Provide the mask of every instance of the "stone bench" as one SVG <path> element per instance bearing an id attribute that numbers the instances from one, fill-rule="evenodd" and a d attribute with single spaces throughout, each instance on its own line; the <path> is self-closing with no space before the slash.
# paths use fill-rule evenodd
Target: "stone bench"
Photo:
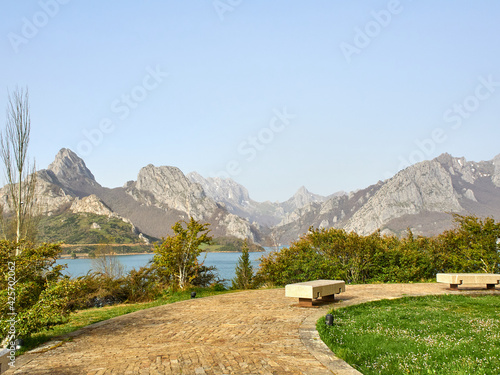
<path id="1" fill-rule="evenodd" d="M 11 352 L 10 349 L 4 348 L 5 349 L 0 349 L 0 375 L 9 369 L 10 357 Z"/>
<path id="2" fill-rule="evenodd" d="M 345 282 L 340 280 L 317 280 L 313 281 L 304 282 L 286 285 L 285 290 L 285 296 L 299 298 L 299 306 L 308 307 L 312 307 L 315 300 L 327 301 L 330 302 L 334 301 L 334 294 L 338 294 L 345 291 Z"/>
<path id="3" fill-rule="evenodd" d="M 436 278 L 437 282 L 450 284 L 450 289 L 454 290 L 458 290 L 458 285 L 469 284 L 486 284 L 487 289 L 494 290 L 496 285 L 500 284 L 500 274 L 473 273 L 437 273 Z"/>

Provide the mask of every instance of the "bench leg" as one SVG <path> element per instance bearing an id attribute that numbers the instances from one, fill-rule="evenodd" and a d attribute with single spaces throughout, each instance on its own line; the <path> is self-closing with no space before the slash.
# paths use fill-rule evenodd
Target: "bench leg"
<path id="1" fill-rule="evenodd" d="M 453 290 L 458 290 L 458 285 L 460 284 L 450 284 L 450 289 Z"/>
<path id="2" fill-rule="evenodd" d="M 330 295 L 321 297 L 322 302 L 323 301 L 330 302 L 334 302 L 335 300 L 335 295 L 334 294 Z"/>
<path id="3" fill-rule="evenodd" d="M 487 289 L 490 290 L 495 290 L 495 284 L 487 284 Z"/>
<path id="4" fill-rule="evenodd" d="M 304 307 L 312 307 L 313 305 L 313 300 L 308 298 L 299 298 L 299 306 Z"/>

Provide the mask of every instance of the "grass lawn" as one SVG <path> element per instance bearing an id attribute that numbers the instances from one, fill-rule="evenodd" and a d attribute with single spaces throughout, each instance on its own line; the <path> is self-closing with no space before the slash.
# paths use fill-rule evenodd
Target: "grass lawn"
<path id="1" fill-rule="evenodd" d="M 157 300 L 151 302 L 130 304 L 123 304 L 98 308 L 93 308 L 77 311 L 71 314 L 65 323 L 54 327 L 52 329 L 40 332 L 24 339 L 23 347 L 16 353 L 19 355 L 36 347 L 58 336 L 64 335 L 91 324 L 136 311 L 189 299 L 191 298 L 191 291 L 196 291 L 196 298 L 200 298 L 215 295 L 232 292 L 234 291 L 214 291 L 210 289 L 197 288 L 187 291 L 170 293 Z"/>
<path id="2" fill-rule="evenodd" d="M 409 297 L 393 300 L 384 300 L 338 309 L 331 312 L 334 317 L 333 327 L 326 326 L 324 317 L 317 321 L 317 328 L 322 339 L 336 355 L 364 374 L 444 374 L 448 375 L 473 374 L 500 375 L 500 295 L 471 296 L 457 295 L 444 296 Z"/>

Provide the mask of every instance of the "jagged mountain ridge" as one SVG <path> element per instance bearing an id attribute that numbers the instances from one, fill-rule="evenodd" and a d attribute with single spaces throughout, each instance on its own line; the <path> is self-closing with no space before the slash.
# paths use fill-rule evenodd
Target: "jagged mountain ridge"
<path id="1" fill-rule="evenodd" d="M 37 198 L 43 204 L 45 213 L 74 208 L 76 202 L 87 200 L 91 197 L 97 197 L 99 204 L 92 198 L 92 204 L 78 205 L 91 213 L 100 213 L 104 208 L 123 220 L 132 223 L 142 233 L 155 237 L 161 237 L 171 233 L 171 226 L 179 220 L 186 220 L 191 216 L 198 220 L 210 223 L 212 232 L 215 236 L 234 236 L 255 241 L 260 241 L 260 232 L 244 219 L 230 213 L 206 195 L 201 186 L 188 180 L 178 168 L 174 167 L 148 165 L 139 171 L 137 181 L 129 181 L 124 187 L 111 189 L 103 187 L 98 183 L 82 159 L 68 149 L 62 149 L 46 170 L 39 171 Z"/>
<path id="2" fill-rule="evenodd" d="M 429 235 L 437 234 L 452 226 L 452 213 L 471 214 L 500 218 L 500 154 L 491 161 L 468 162 L 463 158 L 455 158 L 445 153 L 434 159 L 415 164 L 397 173 L 394 177 L 345 196 L 332 198 L 321 204 L 312 203 L 293 213 L 273 230 L 273 235 L 279 242 L 286 243 L 297 239 L 297 234 L 305 233 L 310 226 L 319 227 L 335 227 L 367 235 L 379 229 L 388 234 L 400 234 L 407 228 L 411 228 L 416 234 Z"/>
<path id="3" fill-rule="evenodd" d="M 187 176 L 191 181 L 200 184 L 208 196 L 218 203 L 223 205 L 230 212 L 241 217 L 243 217 L 256 224 L 263 227 L 272 227 L 278 224 L 289 214 L 295 210 L 299 209 L 312 202 L 323 202 L 329 198 L 309 192 L 303 185 L 290 199 L 284 202 L 258 202 L 251 199 L 246 188 L 229 178 L 224 179 L 217 177 L 213 178 L 211 177 L 205 178 L 196 172 L 191 172 Z M 342 195 L 346 193 L 340 192 L 333 195 Z"/>
<path id="4" fill-rule="evenodd" d="M 67 210 L 102 212 L 106 215 L 113 215 L 133 224 L 139 232 L 155 237 L 160 237 L 170 234 L 170 228 L 177 221 L 192 216 L 196 219 L 211 223 L 212 234 L 216 236 L 234 235 L 240 238 L 248 238 L 263 244 L 288 244 L 307 232 L 310 227 L 336 227 L 364 234 L 369 234 L 379 229 L 388 234 L 402 234 L 409 226 L 416 234 L 431 235 L 452 227 L 452 213 L 471 214 L 500 218 L 500 154 L 490 161 L 471 162 L 445 154 L 434 159 L 413 165 L 401 171 L 391 178 L 368 187 L 348 194 L 341 192 L 325 197 L 313 194 L 302 186 L 294 196 L 284 202 L 256 202 L 251 199 L 247 189 L 230 179 L 205 178 L 194 172 L 187 175 L 175 167 L 148 165 L 140 170 L 136 181 L 130 181 L 120 188 L 109 189 L 101 186 L 82 160 L 70 150 L 62 149 L 47 169 L 38 172 L 37 198 L 44 214 Z M 1 190 L 1 202 L 6 203 L 6 187 Z"/>

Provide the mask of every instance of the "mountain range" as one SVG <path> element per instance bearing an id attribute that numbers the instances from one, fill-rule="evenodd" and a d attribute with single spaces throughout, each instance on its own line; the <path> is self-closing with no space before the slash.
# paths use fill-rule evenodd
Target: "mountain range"
<path id="1" fill-rule="evenodd" d="M 143 235 L 158 238 L 171 234 L 171 226 L 179 220 L 194 219 L 209 223 L 212 236 L 233 236 L 265 245 L 287 245 L 308 231 L 311 226 L 323 228 L 336 227 L 366 235 L 378 230 L 385 234 L 402 235 L 408 227 L 416 234 L 427 235 L 437 234 L 452 226 L 452 213 L 500 217 L 500 154 L 490 161 L 474 162 L 444 154 L 432 160 L 420 162 L 401 171 L 391 178 L 353 192 L 337 192 L 326 197 L 314 194 L 302 187 L 286 202 L 257 202 L 251 199 L 246 188 L 230 179 L 204 177 L 194 171 L 186 175 L 177 167 L 147 165 L 138 172 L 137 180 L 127 182 L 123 187 L 110 189 L 100 185 L 82 159 L 69 149 L 61 149 L 47 169 L 38 171 L 36 198 L 43 215 L 53 215 L 65 212 L 94 214 L 117 218 L 131 224 L 134 231 Z M 5 187 L 0 192 L 0 204 L 6 207 L 7 191 Z"/>

